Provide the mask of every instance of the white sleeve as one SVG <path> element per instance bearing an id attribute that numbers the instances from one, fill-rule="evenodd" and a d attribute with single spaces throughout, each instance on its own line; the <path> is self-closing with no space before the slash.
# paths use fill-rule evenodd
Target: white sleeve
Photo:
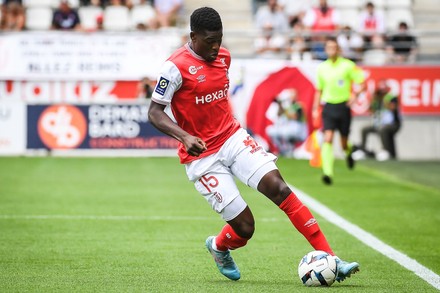
<path id="1" fill-rule="evenodd" d="M 378 11 L 376 12 L 377 22 L 377 32 L 382 34 L 386 32 L 386 20 L 382 11 Z"/>
<path id="2" fill-rule="evenodd" d="M 160 73 L 159 77 L 157 78 L 157 82 L 156 86 L 152 95 L 152 100 L 157 103 L 164 105 L 168 105 L 170 104 L 174 94 L 181 86 L 182 82 L 182 76 L 179 70 L 174 63 L 170 61 L 166 61 L 163 66 Z"/>
<path id="3" fill-rule="evenodd" d="M 341 24 L 341 20 L 339 11 L 338 9 L 334 9 L 333 11 L 332 18 L 333 23 L 337 26 L 339 26 Z"/>
<path id="4" fill-rule="evenodd" d="M 357 28 L 353 28 L 353 30 L 357 30 L 357 32 L 362 33 L 366 32 L 365 31 L 365 23 L 367 15 L 366 14 L 363 10 L 359 15 L 358 27 Z"/>
<path id="5" fill-rule="evenodd" d="M 312 27 L 314 24 L 316 20 L 316 16 L 315 12 L 311 7 L 306 13 L 303 19 L 303 22 L 304 26 L 308 27 Z"/>

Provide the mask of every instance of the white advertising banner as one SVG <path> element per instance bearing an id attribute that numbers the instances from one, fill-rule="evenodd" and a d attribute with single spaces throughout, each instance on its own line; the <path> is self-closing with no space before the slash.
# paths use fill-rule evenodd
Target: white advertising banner
<path id="1" fill-rule="evenodd" d="M 181 37 L 175 32 L 171 31 L 167 33 L 130 33 L 118 34 L 96 33 L 48 32 L 9 34 L 0 36 L 0 79 L 5 80 L 137 80 L 143 77 L 156 77 L 162 64 L 177 47 L 181 45 Z"/>
<path id="2" fill-rule="evenodd" d="M 26 106 L 24 102 L 18 101 L 2 101 L 0 104 L 0 155 L 19 155 L 24 153 L 26 148 Z"/>

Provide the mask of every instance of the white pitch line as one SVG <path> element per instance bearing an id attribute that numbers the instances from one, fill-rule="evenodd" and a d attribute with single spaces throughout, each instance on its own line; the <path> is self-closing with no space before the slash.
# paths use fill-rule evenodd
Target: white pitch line
<path id="1" fill-rule="evenodd" d="M 359 227 L 349 222 L 324 205 L 319 202 L 304 192 L 290 185 L 291 188 L 301 200 L 304 204 L 330 222 L 344 230 L 368 246 L 401 265 L 405 268 L 411 271 L 437 289 L 440 290 L 440 276 L 422 265 L 415 260 L 400 252 L 393 248 Z M 129 220 L 144 221 L 172 221 L 215 220 L 219 220 L 214 217 L 201 217 L 169 216 L 165 217 L 161 216 L 108 216 L 86 215 L 0 215 L 0 220 L 5 219 L 46 220 L 54 219 L 69 220 L 104 220 L 125 221 Z M 276 218 L 262 218 L 258 221 L 267 222 L 276 222 L 281 220 Z"/>
<path id="2" fill-rule="evenodd" d="M 379 252 L 390 259 L 395 261 L 405 268 L 411 271 L 437 289 L 440 290 L 440 276 L 422 265 L 415 260 L 400 252 L 359 227 L 349 222 L 324 205 L 319 202 L 307 194 L 291 186 L 291 188 L 301 200 L 304 204 L 330 222 L 344 230 L 368 246 Z"/>

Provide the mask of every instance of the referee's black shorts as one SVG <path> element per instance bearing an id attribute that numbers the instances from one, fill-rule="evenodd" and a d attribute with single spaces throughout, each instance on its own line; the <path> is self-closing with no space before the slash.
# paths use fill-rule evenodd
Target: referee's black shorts
<path id="1" fill-rule="evenodd" d="M 338 130 L 341 136 L 348 137 L 350 129 L 351 119 L 351 110 L 347 103 L 343 101 L 343 103 L 334 104 L 326 103 L 323 108 L 322 114 L 323 126 L 324 130 Z"/>

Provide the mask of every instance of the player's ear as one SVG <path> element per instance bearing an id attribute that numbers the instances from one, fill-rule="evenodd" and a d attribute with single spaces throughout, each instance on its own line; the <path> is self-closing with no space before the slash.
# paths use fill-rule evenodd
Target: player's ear
<path id="1" fill-rule="evenodd" d="M 196 33 L 192 31 L 190 33 L 190 37 L 191 41 L 195 41 L 196 37 Z"/>

